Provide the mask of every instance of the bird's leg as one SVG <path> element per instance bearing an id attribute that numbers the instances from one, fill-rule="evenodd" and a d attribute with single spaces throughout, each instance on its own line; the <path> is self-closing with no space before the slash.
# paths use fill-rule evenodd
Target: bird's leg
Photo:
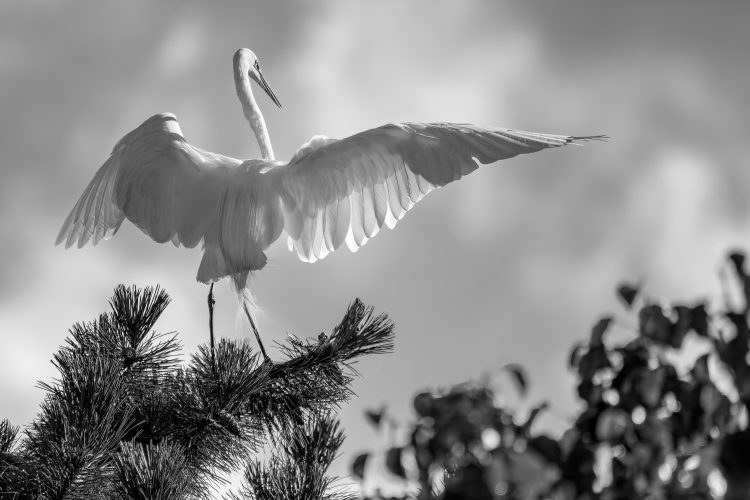
<path id="1" fill-rule="evenodd" d="M 271 361 L 265 350 L 264 346 L 261 340 L 259 333 L 248 308 L 246 304 L 243 304 L 243 309 L 249 321 L 255 336 L 257 340 L 258 344 L 266 362 L 270 362 Z"/>
<path id="2" fill-rule="evenodd" d="M 209 315 L 210 345 L 212 361 L 212 365 L 215 369 L 215 345 L 214 340 L 213 317 L 213 310 L 215 302 L 213 292 L 214 284 L 213 281 L 210 285 L 210 289 L 207 300 L 208 303 Z"/>

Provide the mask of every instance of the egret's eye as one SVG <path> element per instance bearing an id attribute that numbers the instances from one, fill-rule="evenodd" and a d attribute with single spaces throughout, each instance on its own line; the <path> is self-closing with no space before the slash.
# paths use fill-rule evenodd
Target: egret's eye
<path id="1" fill-rule="evenodd" d="M 254 64 L 255 69 L 257 70 L 261 69 L 259 67 L 259 62 L 257 59 Z"/>

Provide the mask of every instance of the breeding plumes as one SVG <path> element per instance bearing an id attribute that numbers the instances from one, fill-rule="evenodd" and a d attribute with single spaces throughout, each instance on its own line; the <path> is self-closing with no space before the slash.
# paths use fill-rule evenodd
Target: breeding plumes
<path id="1" fill-rule="evenodd" d="M 288 246 L 304 261 L 313 262 L 346 244 L 354 252 L 387 225 L 392 228 L 426 194 L 474 171 L 479 166 L 518 155 L 602 137 L 553 135 L 451 123 L 391 123 L 338 140 L 317 135 L 301 147 L 288 162 L 275 160 L 268 131 L 251 89 L 251 80 L 257 83 L 277 106 L 282 107 L 262 74 L 257 56 L 248 49 L 240 49 L 234 54 L 233 65 L 237 95 L 262 152 L 263 159 L 240 160 L 203 150 L 186 142 L 175 116 L 168 113 L 154 115 L 121 139 L 91 181 L 61 227 L 56 244 L 81 246 L 112 237 L 126 218 L 159 243 L 169 242 L 191 248 L 201 243 L 204 249 L 196 280 L 212 284 L 225 276 L 232 278 L 264 355 L 264 350 L 248 308 L 248 274 L 266 266 L 266 250 L 286 230 Z"/>

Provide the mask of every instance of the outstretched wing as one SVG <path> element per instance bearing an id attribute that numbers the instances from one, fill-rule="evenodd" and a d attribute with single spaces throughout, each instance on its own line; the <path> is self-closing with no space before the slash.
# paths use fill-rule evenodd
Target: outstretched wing
<path id="1" fill-rule="evenodd" d="M 315 138 L 301 149 L 282 171 L 280 187 L 285 228 L 289 235 L 289 247 L 296 250 L 300 259 L 312 262 L 339 248 L 345 240 L 351 250 L 355 251 L 376 234 L 385 223 L 392 228 L 413 205 L 434 189 L 461 178 L 478 168 L 478 163 L 486 164 L 518 155 L 570 144 L 580 140 L 601 139 L 605 136 L 577 137 L 526 132 L 497 128 L 487 129 L 470 125 L 443 123 L 427 124 L 408 123 L 387 125 L 365 131 L 342 140 Z"/>
<path id="2" fill-rule="evenodd" d="M 90 241 L 94 244 L 114 234 L 126 217 L 157 242 L 173 241 L 176 245 L 195 246 L 216 223 L 218 208 L 231 176 L 241 162 L 235 159 L 204 151 L 189 144 L 185 141 L 175 116 L 171 114 L 159 114 L 153 116 L 121 139 L 115 146 L 109 158 L 95 175 L 65 221 L 57 238 L 56 244 L 64 242 L 67 248 L 75 243 L 80 247 Z"/>

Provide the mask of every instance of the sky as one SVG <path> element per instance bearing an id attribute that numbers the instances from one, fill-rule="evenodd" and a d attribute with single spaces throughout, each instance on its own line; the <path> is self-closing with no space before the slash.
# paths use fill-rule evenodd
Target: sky
<path id="1" fill-rule="evenodd" d="M 201 251 L 156 244 L 127 222 L 113 239 L 75 251 L 53 246 L 60 224 L 117 140 L 155 112 L 174 112 L 189 143 L 239 159 L 261 156 L 235 96 L 231 71 L 232 53 L 247 46 L 259 56 L 266 78 L 285 107 L 279 110 L 258 94 L 278 159 L 288 158 L 314 134 L 342 137 L 392 121 L 450 121 L 571 135 L 608 134 L 611 141 L 539 152 L 487 166 L 423 199 L 393 231 L 386 229 L 355 254 L 343 249 L 314 264 L 301 263 L 280 240 L 268 251 L 269 263 L 252 284 L 263 314 L 258 324 L 267 345 L 291 333 L 304 338 L 332 328 L 357 296 L 396 323 L 396 352 L 361 362 L 353 400 L 340 411 L 348 438 L 333 471 L 344 475 L 356 451 L 386 448 L 388 440 L 369 429 L 362 416 L 363 409 L 385 405 L 403 422 L 411 416 L 410 399 L 416 392 L 495 374 L 506 362 L 525 365 L 532 383 L 528 403 L 549 399 L 553 409 L 539 424 L 560 429 L 576 412 L 573 378 L 566 370 L 567 351 L 604 314 L 615 313 L 623 331 L 635 322 L 617 303 L 613 289 L 622 280 L 643 280 L 650 296 L 665 300 L 716 299 L 719 266 L 728 249 L 750 247 L 750 170 L 746 168 L 746 135 L 750 127 L 750 66 L 747 62 L 749 5 L 744 2 L 703 2 L 497 1 L 261 2 L 135 1 L 22 1 L 0 2 L 0 332 L 0 416 L 22 425 L 34 418 L 43 393 L 35 384 L 55 376 L 50 360 L 75 322 L 93 319 L 103 312 L 116 284 L 162 285 L 173 301 L 155 328 L 179 332 L 186 355 L 207 340 L 206 287 L 195 281 Z M 249 335 L 235 326 L 236 302 L 228 282 L 217 286 L 217 332 L 232 339 Z"/>

